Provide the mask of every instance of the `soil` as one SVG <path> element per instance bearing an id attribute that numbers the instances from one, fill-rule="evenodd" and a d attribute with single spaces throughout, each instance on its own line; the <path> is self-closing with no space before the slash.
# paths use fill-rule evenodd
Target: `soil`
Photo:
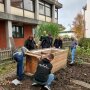
<path id="1" fill-rule="evenodd" d="M 73 79 L 83 81 L 89 84 L 90 84 L 90 66 L 84 65 L 75 64 L 73 65 L 68 65 L 66 69 L 62 69 L 55 73 L 55 74 L 57 78 L 52 84 L 51 86 L 51 90 L 90 90 L 90 89 L 85 88 L 81 86 L 76 85 L 70 81 Z M 1 86 L 6 90 L 45 90 L 43 87 L 39 86 L 33 86 L 31 85 L 33 80 L 33 77 L 27 76 L 25 74 L 24 79 L 25 80 L 23 80 L 21 85 L 14 86 L 16 85 L 11 84 L 11 81 L 15 78 L 16 78 L 15 76 L 6 78 L 6 82 L 5 80 L 6 83 Z"/>

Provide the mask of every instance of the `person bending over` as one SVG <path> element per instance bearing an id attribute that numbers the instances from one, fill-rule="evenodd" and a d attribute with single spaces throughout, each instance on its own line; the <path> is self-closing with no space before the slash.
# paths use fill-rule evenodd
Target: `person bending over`
<path id="1" fill-rule="evenodd" d="M 22 79 L 23 81 L 23 77 L 24 69 L 23 71 L 24 67 L 23 69 L 23 63 L 25 52 L 27 52 L 29 50 L 24 47 L 22 47 L 21 50 L 14 50 L 13 55 L 14 60 L 17 62 L 17 79 L 21 81 Z"/>

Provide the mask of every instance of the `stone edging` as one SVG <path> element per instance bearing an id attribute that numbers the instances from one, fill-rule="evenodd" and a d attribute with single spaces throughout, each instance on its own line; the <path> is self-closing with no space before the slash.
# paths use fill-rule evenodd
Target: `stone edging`
<path id="1" fill-rule="evenodd" d="M 79 80 L 76 80 L 72 79 L 71 82 L 73 83 L 84 87 L 90 89 L 90 84 Z"/>

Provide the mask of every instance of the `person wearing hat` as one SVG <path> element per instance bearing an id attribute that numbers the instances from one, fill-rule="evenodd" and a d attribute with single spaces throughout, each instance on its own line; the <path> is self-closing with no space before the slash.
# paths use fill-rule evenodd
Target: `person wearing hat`
<path id="1" fill-rule="evenodd" d="M 25 52 L 27 52 L 29 50 L 24 47 L 23 46 L 20 50 L 16 50 L 18 49 L 14 50 L 13 54 L 13 58 L 17 63 L 17 79 L 21 81 L 23 78 L 23 70 L 24 72 L 23 67 L 23 63 Z"/>

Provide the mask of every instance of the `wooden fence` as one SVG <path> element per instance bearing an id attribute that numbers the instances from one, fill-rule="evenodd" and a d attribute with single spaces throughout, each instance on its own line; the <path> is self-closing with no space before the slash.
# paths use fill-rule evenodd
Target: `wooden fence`
<path id="1" fill-rule="evenodd" d="M 11 49 L 0 49 L 0 61 L 8 59 L 12 59 L 12 53 Z"/>

